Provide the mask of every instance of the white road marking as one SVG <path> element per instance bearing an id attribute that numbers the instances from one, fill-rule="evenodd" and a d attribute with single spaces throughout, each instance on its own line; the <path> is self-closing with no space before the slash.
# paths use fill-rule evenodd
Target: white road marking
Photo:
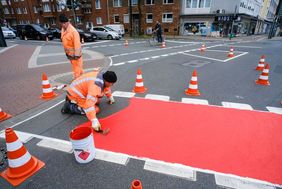
<path id="1" fill-rule="evenodd" d="M 226 62 L 233 59 L 237 58 L 246 54 L 248 54 L 248 52 L 244 52 L 244 53 L 237 55 L 231 58 L 229 58 L 223 61 L 224 62 Z"/>
<path id="2" fill-rule="evenodd" d="M 263 47 L 250 46 L 243 46 L 237 45 L 233 45 L 233 47 L 237 47 L 246 48 L 252 48 L 261 49 Z M 231 46 L 229 45 L 223 45 L 226 46 Z"/>
<path id="3" fill-rule="evenodd" d="M 282 114 L 282 108 L 274 107 L 267 106 L 266 108 L 271 112 L 273 113 Z"/>
<path id="4" fill-rule="evenodd" d="M 269 183 L 261 183 L 251 182 L 250 179 L 236 178 L 229 177 L 225 175 L 219 175 L 215 174 L 215 180 L 217 185 L 229 188 L 240 189 L 275 189 L 275 187 L 269 185 Z"/>
<path id="5" fill-rule="evenodd" d="M 6 47 L 1 50 L 0 49 L 0 54 L 12 48 L 13 48 L 19 44 L 14 44 L 16 45 L 12 45 L 8 47 Z"/>
<path id="6" fill-rule="evenodd" d="M 197 104 L 205 105 L 209 105 L 208 101 L 206 100 L 201 99 L 187 98 L 182 98 L 182 102 L 181 100 L 182 103 Z"/>
<path id="7" fill-rule="evenodd" d="M 170 163 L 154 160 L 149 159 L 147 160 L 146 160 L 144 165 L 144 169 L 147 170 L 160 173 L 166 174 L 183 178 L 188 179 L 194 181 L 196 181 L 196 171 L 184 165 L 174 163 Z"/>
<path id="8" fill-rule="evenodd" d="M 29 60 L 28 64 L 28 68 L 38 67 L 37 66 L 37 59 L 41 50 L 42 46 L 37 46 Z"/>
<path id="9" fill-rule="evenodd" d="M 130 98 L 135 96 L 135 93 L 131 92 L 116 91 L 115 90 L 112 94 L 113 96 L 122 97 Z"/>
<path id="10" fill-rule="evenodd" d="M 65 57 L 65 53 L 45 53 L 47 54 L 42 54 L 38 55 L 38 58 L 46 57 L 55 56 L 59 56 L 64 55 Z"/>
<path id="11" fill-rule="evenodd" d="M 41 141 L 36 144 L 41 147 L 53 149 L 64 152 L 68 153 L 72 153 L 73 151 L 72 145 L 71 142 L 62 140 L 58 141 L 51 139 L 42 139 Z"/>
<path id="12" fill-rule="evenodd" d="M 147 99 L 159 100 L 164 101 L 169 101 L 170 97 L 168 96 L 162 95 L 148 94 L 144 97 Z"/>
<path id="13" fill-rule="evenodd" d="M 100 149 L 96 149 L 95 159 L 96 159 L 109 162 L 115 163 L 117 164 L 126 165 L 129 160 L 129 158 L 130 156 L 125 154 L 113 152 Z"/>
<path id="14" fill-rule="evenodd" d="M 231 108 L 246 110 L 253 110 L 253 109 L 250 105 L 241 103 L 226 102 L 222 102 L 222 104 L 224 107 Z"/>
<path id="15" fill-rule="evenodd" d="M 182 54 L 186 55 L 196 57 L 205 59 L 219 61 L 220 62 L 224 62 L 224 60 L 223 60 L 212 58 L 201 56 L 188 53 L 187 54 L 186 52 Z"/>

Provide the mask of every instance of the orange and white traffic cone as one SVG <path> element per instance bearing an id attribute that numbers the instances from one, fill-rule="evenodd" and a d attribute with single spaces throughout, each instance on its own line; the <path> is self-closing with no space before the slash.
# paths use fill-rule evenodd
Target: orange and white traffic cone
<path id="1" fill-rule="evenodd" d="M 46 74 L 44 73 L 43 72 L 42 79 L 42 86 L 43 92 L 41 96 L 39 97 L 43 99 L 49 100 L 57 96 L 57 94 L 53 92 L 53 90 L 50 84 Z"/>
<path id="2" fill-rule="evenodd" d="M 84 38 L 82 38 L 81 41 L 82 44 L 84 44 Z"/>
<path id="3" fill-rule="evenodd" d="M 3 121 L 10 118 L 11 116 L 12 115 L 5 113 L 7 112 L 2 111 L 2 109 L 0 106 L 0 121 Z"/>
<path id="4" fill-rule="evenodd" d="M 257 81 L 256 79 L 256 84 L 265 85 L 270 85 L 270 84 L 268 80 L 269 72 L 270 67 L 269 64 L 266 64 L 265 67 L 262 72 L 258 79 Z"/>
<path id="5" fill-rule="evenodd" d="M 147 88 L 145 88 L 143 82 L 142 73 L 140 68 L 138 68 L 137 72 L 136 81 L 135 88 L 134 86 L 133 92 L 138 93 L 143 93 L 147 91 Z"/>
<path id="6" fill-rule="evenodd" d="M 166 48 L 166 44 L 164 40 L 161 45 L 161 48 Z"/>
<path id="7" fill-rule="evenodd" d="M 24 40 L 27 40 L 27 38 L 28 37 L 24 36 Z"/>
<path id="8" fill-rule="evenodd" d="M 228 54 L 229 59 L 230 58 L 234 57 L 234 46 L 233 48 L 231 45 L 230 50 Z"/>
<path id="9" fill-rule="evenodd" d="M 199 90 L 198 89 L 197 76 L 197 72 L 195 69 L 192 74 L 191 80 L 190 81 L 189 86 L 187 90 L 185 90 L 186 95 L 199 96 L 200 94 Z"/>
<path id="10" fill-rule="evenodd" d="M 256 68 L 256 70 L 261 71 L 264 69 L 265 65 L 265 57 L 266 59 L 265 55 L 262 55 Z"/>
<path id="11" fill-rule="evenodd" d="M 142 184 L 140 180 L 135 180 L 137 179 L 133 180 L 131 185 L 131 189 L 142 189 Z"/>
<path id="12" fill-rule="evenodd" d="M 201 52 L 204 52 L 206 49 L 205 43 L 204 45 L 203 43 L 200 49 Z"/>
<path id="13" fill-rule="evenodd" d="M 124 43 L 124 47 L 128 47 L 128 40 L 126 39 Z"/>
<path id="14" fill-rule="evenodd" d="M 49 39 L 47 35 L 46 38 L 46 42 L 49 42 Z"/>
<path id="15" fill-rule="evenodd" d="M 5 131 L 5 135 L 7 148 L 8 168 L 4 171 L 1 174 L 1 176 L 14 186 L 17 186 L 23 182 L 29 177 L 33 175 L 35 173 L 45 165 L 45 163 L 39 160 L 30 154 L 22 143 L 18 138 L 16 134 L 12 128 L 7 128 Z"/>

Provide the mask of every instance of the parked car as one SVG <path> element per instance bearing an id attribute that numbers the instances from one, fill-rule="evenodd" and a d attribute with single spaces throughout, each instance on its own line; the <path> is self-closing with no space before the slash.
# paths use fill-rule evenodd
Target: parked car
<path id="1" fill-rule="evenodd" d="M 13 38 L 16 38 L 16 34 L 8 28 L 6 27 L 1 27 L 3 34 L 5 39 L 11 38 L 15 39 Z"/>
<path id="2" fill-rule="evenodd" d="M 124 36 L 125 32 L 124 29 L 124 25 L 122 24 L 110 24 L 108 25 L 104 25 L 105 28 L 110 28 L 118 33 L 119 35 Z"/>
<path id="3" fill-rule="evenodd" d="M 52 40 L 54 38 L 52 33 L 39 25 L 35 24 L 28 24 L 24 25 L 17 25 L 17 29 L 20 39 L 25 39 L 25 37 L 29 39 L 46 40 L 46 38 L 47 36 L 49 40 Z"/>
<path id="4" fill-rule="evenodd" d="M 82 41 L 82 37 L 84 41 L 87 42 L 91 42 L 96 40 L 97 38 L 97 37 L 94 33 L 88 32 L 86 32 L 81 29 L 77 29 L 78 32 L 80 36 L 80 40 Z"/>
<path id="5" fill-rule="evenodd" d="M 119 40 L 121 37 L 121 35 L 120 35 L 115 31 L 110 28 L 105 27 L 101 26 L 95 26 L 90 29 L 90 32 L 95 34 L 96 35 L 98 39 L 107 39 L 111 40 L 114 39 Z"/>
<path id="6" fill-rule="evenodd" d="M 54 38 L 59 38 L 60 40 L 61 36 L 61 29 L 54 27 L 56 28 L 49 28 L 48 30 L 53 34 Z"/>

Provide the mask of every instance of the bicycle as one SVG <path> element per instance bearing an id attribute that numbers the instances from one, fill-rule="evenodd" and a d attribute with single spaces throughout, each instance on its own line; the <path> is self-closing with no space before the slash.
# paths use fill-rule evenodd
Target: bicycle
<path id="1" fill-rule="evenodd" d="M 155 35 L 154 32 L 148 40 L 149 45 L 152 46 L 157 46 L 158 44 L 156 33 Z"/>

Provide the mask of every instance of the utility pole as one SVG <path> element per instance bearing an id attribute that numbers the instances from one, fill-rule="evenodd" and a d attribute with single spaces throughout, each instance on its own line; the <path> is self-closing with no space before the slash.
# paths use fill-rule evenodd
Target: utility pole
<path id="1" fill-rule="evenodd" d="M 232 33 L 233 34 L 234 20 L 236 18 L 237 6 L 236 4 L 234 14 L 233 16 L 231 29 L 230 34 L 230 40 L 231 38 Z"/>
<path id="2" fill-rule="evenodd" d="M 72 10 L 74 21 L 75 28 L 77 28 L 77 23 L 75 11 L 74 0 L 71 0 L 71 4 Z"/>
<path id="3" fill-rule="evenodd" d="M 132 19 L 133 21 L 132 16 L 132 0 L 129 0 L 129 13 L 130 27 L 130 37 L 132 37 L 132 30 L 133 26 Z"/>

